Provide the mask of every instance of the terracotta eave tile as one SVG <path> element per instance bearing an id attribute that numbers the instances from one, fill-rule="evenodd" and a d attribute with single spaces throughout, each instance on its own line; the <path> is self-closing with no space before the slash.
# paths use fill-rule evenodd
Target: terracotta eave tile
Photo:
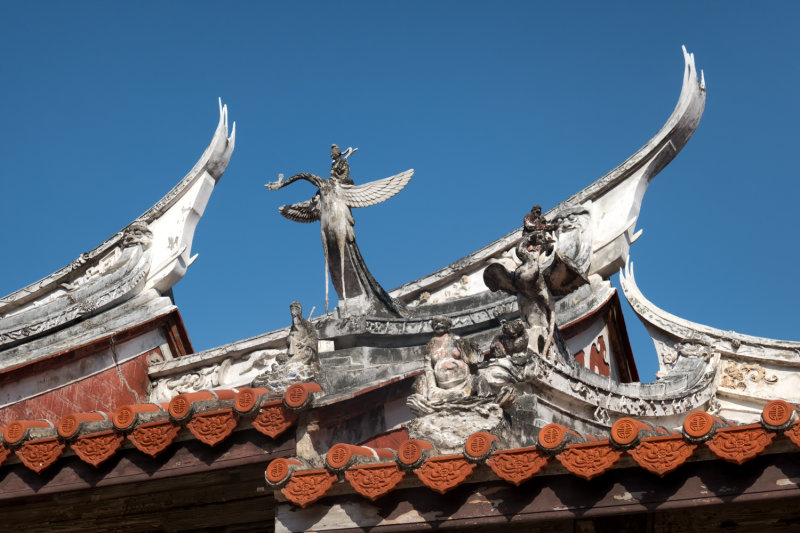
<path id="1" fill-rule="evenodd" d="M 179 394 L 170 400 L 168 410 L 170 418 L 179 423 L 185 424 L 195 415 L 203 412 L 216 410 L 233 405 L 237 391 L 226 389 L 216 389 L 214 390 L 206 390 L 189 393 Z"/>
<path id="2" fill-rule="evenodd" d="M 296 383 L 288 387 L 284 394 L 284 404 L 291 409 L 297 411 L 310 407 L 315 394 L 323 390 L 318 384 L 311 382 L 305 383 Z"/>
<path id="3" fill-rule="evenodd" d="M 484 463 L 499 444 L 499 438 L 491 433 L 483 432 L 477 432 L 468 436 L 464 445 L 464 453 L 465 457 L 474 462 Z"/>
<path id="4" fill-rule="evenodd" d="M 447 455 L 429 458 L 418 468 L 414 472 L 419 479 L 428 487 L 438 492 L 443 494 L 462 483 L 471 475 L 476 466 L 475 464 L 469 461 L 462 455 Z"/>
<path id="5" fill-rule="evenodd" d="M 274 439 L 284 432 L 296 422 L 298 415 L 284 405 L 282 400 L 276 400 L 265 404 L 258 410 L 257 414 L 251 423 L 254 428 L 263 434 Z"/>
<path id="6" fill-rule="evenodd" d="M 210 446 L 215 446 L 230 436 L 237 425 L 237 418 L 232 408 L 213 411 L 209 411 L 194 415 L 191 420 L 187 423 L 187 427 L 198 440 Z"/>
<path id="7" fill-rule="evenodd" d="M 303 463 L 296 459 L 279 457 L 270 462 L 265 471 L 265 481 L 270 485 L 276 488 L 281 488 L 288 482 L 294 471 L 303 467 Z"/>
<path id="8" fill-rule="evenodd" d="M 51 437 L 42 439 L 28 441 L 22 444 L 15 452 L 25 466 L 38 474 L 53 464 L 62 454 L 65 448 L 65 444 L 60 441 L 57 437 Z"/>
<path id="9" fill-rule="evenodd" d="M 324 496 L 337 480 L 337 476 L 324 469 L 295 471 L 286 485 L 281 491 L 284 496 L 290 501 L 304 508 Z"/>
<path id="10" fill-rule="evenodd" d="M 602 441 L 573 444 L 556 456 L 563 466 L 576 476 L 589 480 L 602 474 L 611 468 L 620 458 L 623 451 L 613 447 L 608 439 Z"/>
<path id="11" fill-rule="evenodd" d="M 800 447 L 800 420 L 798 420 L 788 429 L 783 434 L 788 437 L 796 446 Z"/>
<path id="12" fill-rule="evenodd" d="M 337 443 L 329 449 L 325 456 L 325 464 L 328 469 L 337 472 L 341 472 L 352 466 L 359 464 L 382 462 L 395 462 L 396 458 L 395 452 L 389 449 L 373 448 L 342 443 Z"/>
<path id="13" fill-rule="evenodd" d="M 680 433 L 674 435 L 645 438 L 634 448 L 628 450 L 627 452 L 642 468 L 662 477 L 668 473 L 673 471 L 683 464 L 693 453 L 698 445 L 687 442 Z"/>
<path id="14" fill-rule="evenodd" d="M 0 430 L 0 466 L 14 450 L 19 459 L 33 471 L 40 472 L 51 465 L 62 455 L 67 443 L 80 459 L 97 467 L 113 456 L 121 447 L 126 436 L 138 450 L 152 457 L 159 455 L 175 440 L 184 424 L 196 439 L 213 447 L 230 436 L 239 424 L 240 415 L 252 419 L 253 428 L 274 439 L 296 422 L 299 411 L 309 408 L 315 394 L 323 390 L 316 383 L 303 383 L 289 388 L 282 397 L 265 389 L 246 388 L 239 390 L 216 389 L 176 395 L 168 404 L 149 403 L 125 405 L 114 411 L 113 416 L 97 411 L 66 415 L 57 425 L 48 420 L 16 420 Z"/>
<path id="15" fill-rule="evenodd" d="M 764 451 L 772 442 L 776 434 L 765 430 L 760 423 L 719 429 L 714 436 L 705 444 L 719 457 L 730 462 L 741 464 L 755 457 Z"/>
<path id="16" fill-rule="evenodd" d="M 416 439 L 408 439 L 398 447 L 397 459 L 400 465 L 408 469 L 418 468 L 430 456 L 435 455 L 435 450 L 433 445 L 428 441 Z"/>
<path id="17" fill-rule="evenodd" d="M 345 478 L 356 492 L 373 501 L 386 494 L 396 487 L 405 476 L 405 472 L 401 471 L 395 461 L 390 463 L 382 463 L 358 465 L 350 468 L 345 472 Z"/>
<path id="18" fill-rule="evenodd" d="M 9 456 L 11 452 L 11 450 L 2 443 L 0 443 L 0 466 L 2 465 Z"/>
<path id="19" fill-rule="evenodd" d="M 96 467 L 112 457 L 120 448 L 125 436 L 117 431 L 110 430 L 81 436 L 71 443 L 70 447 L 81 460 Z"/>
<path id="20" fill-rule="evenodd" d="M 550 461 L 550 456 L 541 452 L 535 447 L 522 448 L 496 451 L 487 459 L 486 463 L 498 477 L 515 485 L 518 486 L 538 473 Z"/>
<path id="21" fill-rule="evenodd" d="M 773 400 L 766 404 L 762 411 L 761 421 L 765 428 L 774 431 L 783 431 L 792 427 L 798 419 L 797 407 L 784 400 Z"/>
<path id="22" fill-rule="evenodd" d="M 166 449 L 175 439 L 181 429 L 179 425 L 170 419 L 142 424 L 136 427 L 127 437 L 138 450 L 154 458 Z"/>

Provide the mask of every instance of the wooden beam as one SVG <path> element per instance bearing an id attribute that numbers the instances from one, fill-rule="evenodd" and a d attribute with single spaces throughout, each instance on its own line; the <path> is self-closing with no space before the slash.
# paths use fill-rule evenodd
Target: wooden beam
<path id="1" fill-rule="evenodd" d="M 617 469 L 589 481 L 567 474 L 535 477 L 519 487 L 484 477 L 489 481 L 462 485 L 442 495 L 422 486 L 393 491 L 373 503 L 355 494 L 328 497 L 303 510 L 287 503 L 278 504 L 276 531 L 326 530 L 357 531 L 367 528 L 371 531 L 409 531 L 434 527 L 462 529 L 479 525 L 490 530 L 514 524 L 534 525 L 546 521 L 613 520 L 619 516 L 657 511 L 668 514 L 673 522 L 688 509 L 717 505 L 734 508 L 741 504 L 772 509 L 770 519 L 776 523 L 788 520 L 800 525 L 800 465 L 796 452 L 760 456 L 742 465 L 736 465 L 718 460 L 689 463 L 662 479 L 640 468 Z M 476 471 L 472 478 L 481 479 L 481 471 Z M 696 531 L 704 531 L 705 525 L 699 524 Z M 667 521 L 667 514 L 659 519 Z"/>
<path id="2" fill-rule="evenodd" d="M 246 429 L 237 432 L 214 448 L 193 439 L 174 443 L 170 448 L 154 459 L 133 448 L 123 450 L 97 468 L 83 462 L 77 457 L 62 458 L 54 466 L 38 475 L 21 464 L 4 466 L 0 478 L 0 501 L 40 494 L 49 494 L 98 487 L 104 487 L 213 471 L 246 465 L 257 465 L 262 475 L 269 461 L 277 457 L 287 457 L 294 454 L 295 447 L 294 432 L 290 431 L 275 441 L 253 429 Z"/>

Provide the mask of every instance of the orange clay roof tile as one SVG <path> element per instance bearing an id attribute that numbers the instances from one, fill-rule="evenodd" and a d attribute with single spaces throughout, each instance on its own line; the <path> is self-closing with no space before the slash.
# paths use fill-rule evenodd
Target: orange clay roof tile
<path id="1" fill-rule="evenodd" d="M 194 438 L 210 446 L 215 446 L 229 437 L 240 423 L 240 419 L 250 420 L 253 427 L 273 439 L 287 430 L 297 419 L 297 413 L 286 405 L 296 405 L 296 411 L 310 406 L 314 393 L 322 390 L 317 384 L 306 383 L 295 389 L 291 400 L 270 392 L 265 389 L 213 390 L 178 395 L 168 404 L 146 403 L 120 406 L 111 416 L 101 412 L 76 413 L 65 416 L 57 425 L 48 420 L 17 420 L 0 429 L 0 466 L 4 463 L 13 450 L 25 466 L 38 473 L 53 465 L 63 454 L 67 446 L 84 462 L 97 467 L 112 457 L 121 449 L 126 438 L 138 450 L 152 457 L 159 455 L 174 441 L 183 427 L 187 428 Z"/>
<path id="2" fill-rule="evenodd" d="M 403 480 L 404 470 L 411 470 L 424 485 L 437 492 L 444 493 L 465 482 L 480 463 L 484 463 L 498 478 L 518 486 L 539 473 L 554 457 L 572 474 L 589 480 L 601 475 L 613 467 L 625 453 L 642 468 L 661 477 L 681 467 L 702 445 L 722 459 L 740 464 L 761 454 L 781 434 L 800 448 L 800 420 L 797 415 L 798 408 L 779 399 L 765 405 L 760 424 L 736 425 L 702 411 L 691 412 L 684 421 L 682 432 L 671 433 L 664 429 L 630 418 L 619 419 L 612 427 L 608 437 L 583 436 L 559 424 L 549 424 L 540 431 L 537 446 L 512 449 L 496 449 L 501 443 L 496 436 L 481 431 L 468 436 L 463 455 L 437 455 L 435 447 L 425 440 L 409 439 L 398 446 L 395 462 L 385 458 L 373 457 L 373 463 L 355 464 L 350 460 L 354 451 L 365 447 L 337 444 L 328 452 L 327 469 L 308 470 L 300 461 L 293 459 L 276 459 L 267 466 L 266 476 L 268 482 L 275 487 L 285 486 L 283 492 L 289 501 L 304 507 L 323 497 L 338 478 L 337 473 L 344 472 L 344 479 L 362 496 L 374 500 L 390 492 Z"/>

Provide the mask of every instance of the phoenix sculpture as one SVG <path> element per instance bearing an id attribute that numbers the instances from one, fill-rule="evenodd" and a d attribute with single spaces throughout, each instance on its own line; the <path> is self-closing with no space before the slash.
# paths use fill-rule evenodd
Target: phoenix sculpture
<path id="1" fill-rule="evenodd" d="M 391 298 L 370 273 L 355 241 L 354 224 L 351 208 L 371 206 L 385 201 L 397 194 L 407 185 L 413 174 L 413 169 L 382 179 L 356 186 L 350 176 L 348 159 L 357 149 L 349 148 L 343 153 L 335 143 L 331 149 L 331 177 L 327 179 L 308 173 L 299 173 L 285 180 L 281 174 L 278 181 L 267 183 L 269 190 L 278 190 L 299 180 L 308 181 L 319 190 L 310 200 L 279 207 L 280 214 L 292 221 L 304 223 L 320 220 L 322 241 L 327 269 L 341 303 L 363 307 L 360 311 L 395 316 L 405 315 L 403 305 Z M 328 288 L 326 275 L 326 314 L 328 310 Z"/>

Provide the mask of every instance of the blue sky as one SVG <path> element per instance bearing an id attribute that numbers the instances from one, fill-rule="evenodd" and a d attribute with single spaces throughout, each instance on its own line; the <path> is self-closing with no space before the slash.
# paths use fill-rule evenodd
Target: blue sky
<path id="1" fill-rule="evenodd" d="M 0 293 L 7 294 L 52 272 L 112 235 L 157 201 L 190 169 L 209 141 L 217 120 L 217 97 L 222 97 L 237 125 L 237 143 L 231 164 L 215 191 L 196 233 L 193 250 L 200 255 L 174 293 L 197 351 L 286 326 L 289 302 L 296 299 L 319 313 L 324 304 L 323 260 L 318 227 L 291 223 L 278 215 L 277 206 L 309 198 L 313 188 L 298 185 L 275 193 L 263 188 L 266 180 L 303 171 L 326 175 L 330 143 L 360 147 L 350 164 L 357 184 L 415 167 L 416 173 L 408 188 L 385 204 L 355 211 L 358 243 L 374 275 L 388 289 L 432 272 L 511 231 L 534 202 L 550 208 L 610 170 L 646 142 L 663 124 L 678 98 L 683 70 L 682 43 L 694 53 L 708 86 L 706 112 L 693 139 L 648 188 L 639 222 L 645 233 L 631 249 L 640 288 L 659 307 L 690 320 L 760 336 L 799 340 L 798 323 L 800 237 L 796 211 L 799 172 L 796 168 L 800 42 L 800 3 L 662 3 L 410 2 L 376 3 L 137 2 L 6 3 L 0 44 L 2 189 Z M 655 373 L 655 352 L 634 315 L 625 316 L 643 380 Z"/>

